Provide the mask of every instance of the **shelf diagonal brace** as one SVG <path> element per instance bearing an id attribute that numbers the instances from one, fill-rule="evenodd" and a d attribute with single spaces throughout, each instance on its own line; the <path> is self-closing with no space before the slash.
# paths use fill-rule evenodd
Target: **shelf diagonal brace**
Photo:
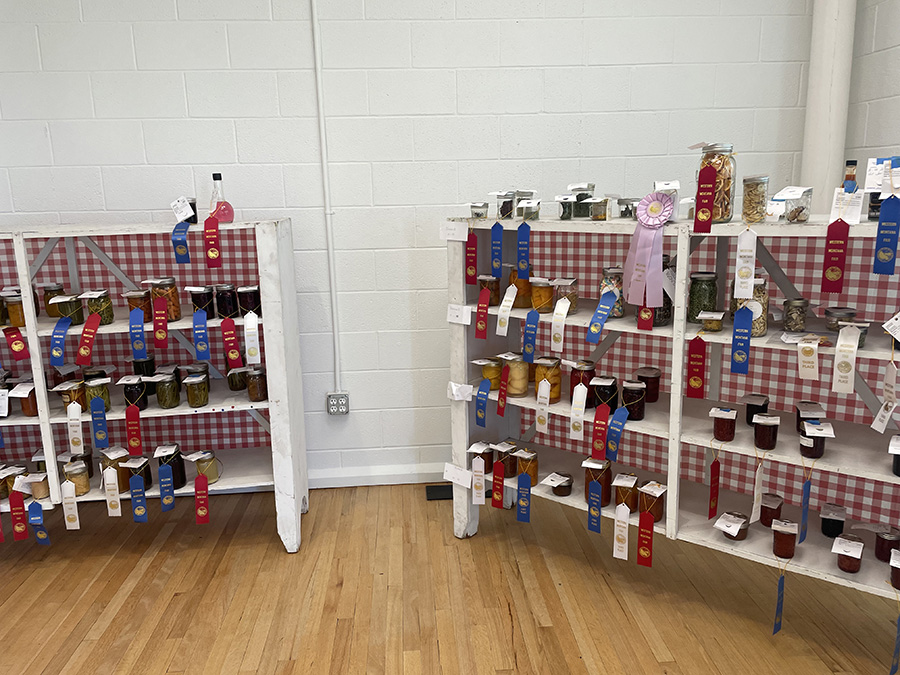
<path id="1" fill-rule="evenodd" d="M 40 270 L 46 262 L 58 243 L 60 239 L 59 237 L 52 237 L 46 241 L 38 255 L 29 267 L 29 275 L 32 280 L 33 281 Z"/>
<path id="2" fill-rule="evenodd" d="M 610 331 L 602 341 L 598 345 L 591 354 L 589 358 L 593 361 L 598 361 L 615 343 L 621 336 L 622 332 Z"/>
<path id="3" fill-rule="evenodd" d="M 854 387 L 856 392 L 862 400 L 873 416 L 877 416 L 882 406 L 882 403 L 871 389 L 859 370 L 855 370 L 855 376 Z M 900 429 L 892 414 L 889 423 L 894 429 L 900 430 Z"/>
<path id="4" fill-rule="evenodd" d="M 66 260 L 69 278 L 70 292 L 79 295 L 82 291 L 80 280 L 80 276 L 78 272 L 77 258 L 77 254 L 75 245 L 76 241 L 74 237 L 65 237 L 64 241 L 66 256 Z"/>
<path id="5" fill-rule="evenodd" d="M 697 236 L 691 236 L 689 246 L 689 253 L 691 254 L 695 252 L 702 244 L 706 239 L 705 235 L 699 235 Z M 670 259 L 670 267 L 677 267 L 678 256 L 676 255 Z"/>
<path id="6" fill-rule="evenodd" d="M 533 441 L 535 437 L 537 432 L 536 427 L 536 423 L 532 423 L 521 435 L 521 440 L 525 442 L 529 442 Z"/>
<path id="7" fill-rule="evenodd" d="M 123 283 L 127 290 L 137 290 L 140 288 L 121 268 L 117 266 L 103 249 L 90 237 L 79 237 L 79 239 L 113 275 Z"/>
<path id="8" fill-rule="evenodd" d="M 762 264 L 772 279 L 786 298 L 792 298 L 803 297 L 801 292 L 796 288 L 778 263 L 762 242 L 758 240 L 757 247 L 757 258 Z"/>

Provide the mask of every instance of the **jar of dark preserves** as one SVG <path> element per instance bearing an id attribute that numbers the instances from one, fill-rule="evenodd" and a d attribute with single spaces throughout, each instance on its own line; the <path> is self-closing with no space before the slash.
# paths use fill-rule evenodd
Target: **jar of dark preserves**
<path id="1" fill-rule="evenodd" d="M 665 502 L 664 494 L 659 493 L 662 486 L 655 481 L 645 481 L 642 485 L 639 491 L 639 509 L 641 513 L 649 512 L 652 515 L 654 522 L 660 522 L 664 516 Z"/>
<path id="2" fill-rule="evenodd" d="M 815 401 L 800 401 L 795 405 L 796 419 L 796 430 L 798 434 L 804 434 L 804 428 L 803 423 L 807 421 L 817 421 L 825 418 L 826 413 L 823 407 Z"/>
<path id="3" fill-rule="evenodd" d="M 863 542 L 859 536 L 847 533 L 837 537 L 832 549 L 837 552 L 837 560 L 838 568 L 844 572 L 854 574 L 860 571 L 861 565 Z"/>
<path id="4" fill-rule="evenodd" d="M 820 513 L 821 530 L 823 535 L 830 538 L 835 538 L 843 532 L 846 516 L 846 512 L 845 508 L 837 504 L 831 503 L 824 504 Z"/>
<path id="5" fill-rule="evenodd" d="M 773 552 L 776 557 L 783 559 L 790 559 L 794 557 L 798 527 L 797 523 L 790 521 L 775 520 L 772 525 L 773 533 Z"/>
<path id="6" fill-rule="evenodd" d="M 146 290 L 134 290 L 124 293 L 123 296 L 127 300 L 129 313 L 135 309 L 140 309 L 143 313 L 143 323 L 149 323 L 153 321 L 153 313 L 150 289 Z"/>
<path id="7" fill-rule="evenodd" d="M 516 450 L 515 445 L 501 443 L 497 448 L 498 454 L 498 461 L 502 461 L 504 468 L 504 478 L 513 478 L 517 476 L 518 459 L 513 454 Z"/>
<path id="8" fill-rule="evenodd" d="M 156 371 L 155 366 L 155 356 L 151 354 L 144 358 L 139 358 L 133 359 L 133 370 L 134 374 L 144 377 L 150 377 L 154 375 Z M 156 391 L 156 386 L 155 382 L 145 382 L 147 395 L 155 395 Z"/>
<path id="9" fill-rule="evenodd" d="M 890 527 L 882 531 L 876 532 L 875 549 L 875 557 L 882 562 L 890 562 L 891 554 L 891 550 L 900 549 L 900 529 L 894 527 Z"/>
<path id="10" fill-rule="evenodd" d="M 216 298 L 216 310 L 218 318 L 235 318 L 239 316 L 239 308 L 236 290 L 233 284 L 220 284 L 215 286 Z"/>
<path id="11" fill-rule="evenodd" d="M 582 466 L 585 467 L 585 501 L 589 501 L 589 491 L 591 481 L 597 481 L 601 487 L 601 508 L 610 504 L 612 499 L 612 480 L 611 463 L 607 460 L 588 459 L 583 462 Z"/>
<path id="12" fill-rule="evenodd" d="M 190 293 L 192 305 L 192 311 L 196 312 L 203 309 L 206 313 L 208 319 L 215 317 L 214 294 L 212 286 L 202 286 L 200 287 L 191 287 L 187 289 Z"/>
<path id="13" fill-rule="evenodd" d="M 571 493 L 574 480 L 571 474 L 563 472 L 558 472 L 556 473 L 566 479 L 564 481 L 552 487 L 553 494 L 557 496 L 569 496 Z"/>
<path id="14" fill-rule="evenodd" d="M 660 382 L 662 373 L 660 369 L 655 367 L 641 367 L 634 372 L 635 379 L 645 383 L 646 387 L 645 395 L 647 403 L 653 403 L 658 402 L 660 393 Z"/>
<path id="15" fill-rule="evenodd" d="M 597 406 L 604 404 L 608 405 L 611 413 L 617 409 L 619 405 L 618 386 L 616 378 L 602 375 L 593 380 L 592 384 L 595 400 Z"/>
<path id="16" fill-rule="evenodd" d="M 177 443 L 167 446 L 161 446 L 156 449 L 155 457 L 158 457 L 158 466 L 168 465 L 172 468 L 173 488 L 177 490 L 185 486 L 187 482 L 184 459 Z"/>
<path id="17" fill-rule="evenodd" d="M 123 383 L 123 392 L 125 399 L 126 406 L 133 405 L 137 406 L 139 410 L 146 410 L 148 406 L 147 389 L 147 384 L 141 381 L 134 382 L 130 381 Z"/>
<path id="18" fill-rule="evenodd" d="M 762 496 L 760 514 L 760 522 L 763 526 L 771 528 L 774 521 L 781 518 L 782 509 L 784 501 L 780 495 L 773 493 L 764 493 Z"/>
<path id="19" fill-rule="evenodd" d="M 725 514 L 736 520 L 740 519 L 744 521 L 739 526 L 739 528 L 736 534 L 731 534 L 727 532 L 723 531 L 724 536 L 729 539 L 735 541 L 742 541 L 746 539 L 749 531 L 749 518 L 743 513 L 735 511 L 730 511 Z"/>
<path id="20" fill-rule="evenodd" d="M 746 410 L 746 424 L 750 426 L 754 425 L 753 419 L 755 415 L 767 413 L 769 402 L 768 396 L 756 394 L 751 394 L 744 397 L 741 401 L 745 404 Z"/>
<path id="21" fill-rule="evenodd" d="M 239 308 L 241 316 L 244 316 L 250 312 L 254 313 L 260 317 L 262 316 L 261 305 L 261 299 L 260 290 L 258 285 L 252 286 L 244 286 L 237 289 Z"/>
<path id="22" fill-rule="evenodd" d="M 618 474 L 613 483 L 620 483 L 615 485 L 615 502 L 617 506 L 623 503 L 627 505 L 631 513 L 635 513 L 638 508 L 638 500 L 639 496 L 637 484 L 637 475 L 630 473 L 626 474 Z"/>
<path id="23" fill-rule="evenodd" d="M 778 427 L 780 423 L 780 417 L 773 415 L 758 414 L 754 416 L 754 441 L 757 448 L 767 451 L 776 448 Z"/>
<path id="24" fill-rule="evenodd" d="M 591 380 L 595 377 L 595 362 L 587 360 L 579 360 L 571 370 L 570 379 L 570 401 L 574 400 L 574 390 L 578 384 L 583 384 L 587 389 L 585 408 L 594 408 L 596 405 L 596 398 L 594 390 L 590 385 Z"/>
<path id="25" fill-rule="evenodd" d="M 628 420 L 635 421 L 643 420 L 645 416 L 645 399 L 646 385 L 642 382 L 638 380 L 627 380 L 623 381 L 622 398 L 623 406 L 628 410 Z"/>
<path id="26" fill-rule="evenodd" d="M 709 416 L 713 418 L 714 434 L 714 438 L 719 441 L 726 442 L 731 442 L 735 439 L 737 410 L 735 409 L 718 407 L 711 409 Z"/>

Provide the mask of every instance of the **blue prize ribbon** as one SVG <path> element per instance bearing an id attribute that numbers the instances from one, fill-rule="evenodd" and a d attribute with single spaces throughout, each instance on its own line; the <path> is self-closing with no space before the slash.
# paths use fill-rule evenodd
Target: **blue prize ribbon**
<path id="1" fill-rule="evenodd" d="M 589 506 L 588 531 L 601 534 L 601 498 L 602 488 L 598 481 L 592 480 L 589 485 L 589 495 L 588 502 Z"/>
<path id="2" fill-rule="evenodd" d="M 875 246 L 875 255 L 873 265 L 873 273 L 880 275 L 893 275 L 895 270 L 895 263 L 898 240 L 898 221 L 900 221 L 900 199 L 892 195 L 882 202 L 877 236 Z"/>
<path id="3" fill-rule="evenodd" d="M 36 540 L 38 544 L 47 546 L 51 543 L 46 529 L 43 525 L 43 509 L 40 503 L 33 501 L 28 507 L 28 518 L 34 532 Z"/>
<path id="4" fill-rule="evenodd" d="M 522 223 L 518 228 L 517 263 L 517 274 L 520 279 L 528 279 L 530 272 L 530 226 L 526 223 Z"/>
<path id="5" fill-rule="evenodd" d="M 105 409 L 105 401 L 100 397 L 95 397 L 90 401 L 91 421 L 92 425 L 93 447 L 100 449 L 109 447 L 108 430 Z"/>
<path id="6" fill-rule="evenodd" d="M 529 474 L 525 473 L 521 473 L 518 477 L 517 482 L 517 522 L 530 523 L 531 483 L 531 478 Z"/>
<path id="7" fill-rule="evenodd" d="M 176 263 L 181 264 L 191 263 L 189 251 L 187 244 L 187 233 L 191 223 L 185 221 L 177 224 L 173 230 L 171 237 Z"/>
<path id="8" fill-rule="evenodd" d="M 621 435 L 628 417 L 628 410 L 624 406 L 617 409 L 610 419 L 607 432 L 607 447 L 606 458 L 614 463 L 617 459 Z"/>
<path id="9" fill-rule="evenodd" d="M 484 378 L 480 384 L 476 396 L 476 422 L 477 426 L 484 427 L 486 426 L 486 406 L 491 384 L 490 379 Z"/>
<path id="10" fill-rule="evenodd" d="M 897 630 L 890 672 L 889 675 L 897 675 L 898 671 L 900 668 L 900 616 L 898 616 L 897 625 Z"/>
<path id="11" fill-rule="evenodd" d="M 502 254 L 503 232 L 503 226 L 498 222 L 491 227 L 491 275 L 498 278 L 502 276 Z"/>
<path id="12" fill-rule="evenodd" d="M 773 635 L 776 635 L 782 628 L 783 605 L 784 599 L 784 590 L 785 578 L 783 573 L 779 577 L 778 586 L 777 599 L 775 617 L 773 629 Z"/>
<path id="13" fill-rule="evenodd" d="M 852 180 L 845 180 L 843 183 L 843 188 L 846 193 L 855 193 L 858 188 L 856 181 Z"/>
<path id="14" fill-rule="evenodd" d="M 131 502 L 134 522 L 144 523 L 148 522 L 148 518 L 144 488 L 144 478 L 140 475 L 132 475 L 129 481 L 131 496 Z"/>
<path id="15" fill-rule="evenodd" d="M 615 292 L 608 291 L 602 295 L 588 328 L 586 339 L 587 343 L 598 344 L 600 340 L 603 328 L 611 310 L 615 304 L 617 298 Z"/>
<path id="16" fill-rule="evenodd" d="M 810 496 L 811 486 L 811 480 L 807 479 L 804 483 L 802 491 L 802 509 L 801 522 L 799 536 L 799 543 L 802 543 L 805 539 L 807 534 Z"/>
<path id="17" fill-rule="evenodd" d="M 526 319 L 526 324 L 524 329 L 523 348 L 523 358 L 528 363 L 534 363 L 536 347 L 536 338 L 537 328 L 540 317 L 540 313 L 533 309 L 528 312 Z"/>
<path id="18" fill-rule="evenodd" d="M 60 317 L 53 330 L 51 341 L 51 353 L 50 364 L 55 367 L 62 367 L 65 363 L 65 338 L 72 321 L 70 317 Z"/>
<path id="19" fill-rule="evenodd" d="M 211 360 L 207 324 L 207 311 L 200 309 L 195 312 L 193 316 L 193 342 L 196 354 L 196 359 L 207 361 Z"/>
<path id="20" fill-rule="evenodd" d="M 174 504 L 175 500 L 174 493 L 173 474 L 171 465 L 164 463 L 159 466 L 158 472 L 160 489 L 161 509 L 164 512 L 169 511 L 174 509 Z"/>
<path id="21" fill-rule="evenodd" d="M 5 447 L 5 441 L 2 434 L 2 430 L 0 430 L 0 449 L 6 448 Z"/>
<path id="22" fill-rule="evenodd" d="M 752 310 L 746 306 L 741 308 L 735 313 L 733 331 L 731 355 L 731 372 L 738 374 L 748 374 L 749 368 L 750 335 L 752 320 Z"/>
<path id="23" fill-rule="evenodd" d="M 143 359 L 147 358 L 147 350 L 144 332 L 144 313 L 142 309 L 136 308 L 129 313 L 129 331 L 133 359 Z"/>

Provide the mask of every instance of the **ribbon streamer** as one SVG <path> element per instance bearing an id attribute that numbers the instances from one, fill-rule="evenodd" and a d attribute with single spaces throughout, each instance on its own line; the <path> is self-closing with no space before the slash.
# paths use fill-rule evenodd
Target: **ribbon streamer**
<path id="1" fill-rule="evenodd" d="M 633 236 L 624 268 L 623 282 L 626 302 L 640 306 L 661 307 L 663 303 L 662 245 L 663 229 L 674 208 L 674 202 L 667 193 L 655 192 L 643 198 L 637 207 L 638 224 Z"/>

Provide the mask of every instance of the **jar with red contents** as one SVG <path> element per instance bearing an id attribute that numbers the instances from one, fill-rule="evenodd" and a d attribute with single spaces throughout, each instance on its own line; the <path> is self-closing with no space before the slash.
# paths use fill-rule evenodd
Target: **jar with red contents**
<path id="1" fill-rule="evenodd" d="M 590 381 L 595 377 L 595 362 L 588 360 L 579 360 L 571 370 L 570 379 L 570 401 L 574 400 L 574 393 L 575 387 L 579 384 L 583 384 L 588 390 L 586 397 L 585 409 L 596 407 L 596 398 L 594 390 L 590 385 Z"/>
<path id="2" fill-rule="evenodd" d="M 585 469 L 585 501 L 589 502 L 589 491 L 591 482 L 596 481 L 600 484 L 601 490 L 601 508 L 609 505 L 612 499 L 612 480 L 611 463 L 607 460 L 588 459 L 581 464 Z"/>
<path id="3" fill-rule="evenodd" d="M 731 442 L 735 439 L 737 410 L 729 408 L 715 407 L 710 410 L 709 416 L 713 418 L 714 434 L 715 439 L 722 442 Z"/>
<path id="4" fill-rule="evenodd" d="M 646 385 L 642 382 L 638 380 L 627 380 L 623 381 L 622 398 L 623 406 L 627 409 L 629 421 L 636 421 L 643 420 L 645 416 L 645 399 Z"/>
<path id="5" fill-rule="evenodd" d="M 763 493 L 761 501 L 760 518 L 760 522 L 763 526 L 771 528 L 774 521 L 781 518 L 782 509 L 784 501 L 780 495 L 773 493 Z"/>
<path id="6" fill-rule="evenodd" d="M 875 548 L 875 557 L 882 562 L 890 562 L 892 550 L 900 549 L 900 529 L 893 527 L 887 529 L 876 533 Z"/>
<path id="7" fill-rule="evenodd" d="M 836 539 L 832 550 L 837 553 L 837 560 L 838 568 L 844 572 L 854 574 L 860 571 L 861 565 L 863 542 L 859 536 L 852 534 L 843 534 Z"/>
<path id="8" fill-rule="evenodd" d="M 660 369 L 655 367 L 644 367 L 637 369 L 634 373 L 634 378 L 646 384 L 646 403 L 652 403 L 658 402 L 660 394 L 660 382 L 662 373 Z"/>
<path id="9" fill-rule="evenodd" d="M 826 415 L 825 411 L 820 404 L 813 401 L 800 401 L 795 405 L 796 417 L 796 430 L 798 434 L 803 434 L 804 428 L 803 423 L 807 421 L 814 421 L 824 419 Z"/>
<path id="10" fill-rule="evenodd" d="M 775 449 L 777 442 L 777 435 L 780 418 L 774 415 L 758 414 L 753 417 L 754 429 L 754 439 L 755 445 L 759 450 L 769 451 Z"/>
<path id="11" fill-rule="evenodd" d="M 798 532 L 798 524 L 792 521 L 784 520 L 775 520 L 772 525 L 773 533 L 773 552 L 776 557 L 783 559 L 790 559 L 794 557 L 795 552 L 796 540 Z"/>

